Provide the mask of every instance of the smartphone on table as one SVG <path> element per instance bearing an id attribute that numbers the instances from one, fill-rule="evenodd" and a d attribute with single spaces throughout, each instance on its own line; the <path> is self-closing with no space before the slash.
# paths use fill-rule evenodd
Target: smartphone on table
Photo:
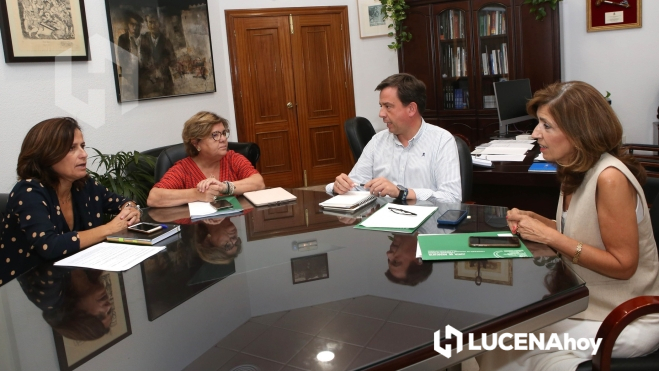
<path id="1" fill-rule="evenodd" d="M 468 213 L 466 210 L 449 210 L 444 213 L 438 218 L 437 223 L 441 225 L 449 225 L 454 226 L 458 224 L 465 219 Z"/>
<path id="2" fill-rule="evenodd" d="M 472 247 L 520 247 L 520 241 L 518 237 L 508 237 L 500 236 L 484 237 L 480 237 L 471 236 L 469 239 L 469 246 Z"/>
<path id="3" fill-rule="evenodd" d="M 162 226 L 157 224 L 141 222 L 141 223 L 136 224 L 128 227 L 129 230 L 142 233 L 149 234 L 159 230 L 162 229 Z"/>
<path id="4" fill-rule="evenodd" d="M 220 210 L 225 209 L 232 208 L 233 205 L 228 201 L 224 199 L 219 199 L 221 200 L 216 200 L 212 202 L 211 201 L 211 206 L 213 206 L 216 210 Z"/>

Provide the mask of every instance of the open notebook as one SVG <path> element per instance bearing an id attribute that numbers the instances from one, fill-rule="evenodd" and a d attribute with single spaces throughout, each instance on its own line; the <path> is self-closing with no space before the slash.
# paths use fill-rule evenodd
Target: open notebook
<path id="1" fill-rule="evenodd" d="M 250 192 L 246 192 L 242 195 L 246 198 L 253 204 L 258 207 L 258 206 L 275 205 L 287 202 L 296 200 L 298 198 L 289 192 L 280 187 L 276 187 L 278 188 L 273 188 Z"/>

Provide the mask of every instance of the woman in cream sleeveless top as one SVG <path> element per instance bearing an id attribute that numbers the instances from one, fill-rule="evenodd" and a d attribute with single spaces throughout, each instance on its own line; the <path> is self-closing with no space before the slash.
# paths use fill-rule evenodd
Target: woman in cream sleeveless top
<path id="1" fill-rule="evenodd" d="M 644 295 L 659 295 L 659 262 L 647 205 L 641 185 L 645 180 L 645 171 L 632 157 L 621 150 L 622 127 L 613 110 L 598 91 L 584 82 L 575 81 L 554 84 L 536 92 L 527 105 L 527 112 L 540 120 L 533 133 L 546 160 L 557 164 L 557 174 L 562 186 L 555 221 L 532 212 L 515 209 L 508 211 L 507 219 L 510 230 L 525 239 L 547 244 L 559 253 L 565 266 L 570 268 L 585 280 L 589 293 L 589 307 L 583 312 L 538 331 L 547 337 L 556 332 L 562 340 L 565 333 L 574 339 L 594 338 L 604 318 L 618 305 L 634 297 Z M 478 357 L 480 370 L 575 370 L 579 364 L 592 358 L 592 350 L 504 351 L 498 349 Z M 613 350 L 613 357 L 636 357 L 650 353 L 659 348 L 659 317 L 650 315 L 631 323 L 619 336 Z"/>

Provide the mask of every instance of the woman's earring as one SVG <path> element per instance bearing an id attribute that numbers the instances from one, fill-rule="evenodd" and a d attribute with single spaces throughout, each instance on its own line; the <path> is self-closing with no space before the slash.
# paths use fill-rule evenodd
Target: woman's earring
<path id="1" fill-rule="evenodd" d="M 197 151 L 200 152 L 200 147 L 196 147 Z"/>

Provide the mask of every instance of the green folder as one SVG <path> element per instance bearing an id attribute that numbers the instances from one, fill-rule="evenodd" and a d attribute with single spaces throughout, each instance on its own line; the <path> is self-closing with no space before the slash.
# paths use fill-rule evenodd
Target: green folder
<path id="1" fill-rule="evenodd" d="M 243 208 L 240 203 L 238 199 L 234 196 L 226 196 L 224 197 L 216 197 L 217 200 L 226 200 L 230 203 L 232 204 L 232 208 L 228 210 L 243 210 Z"/>
<path id="2" fill-rule="evenodd" d="M 234 215 L 242 213 L 243 209 L 238 199 L 234 196 L 226 196 L 222 197 L 216 197 L 216 200 L 227 200 L 232 206 L 231 208 L 221 209 L 213 213 L 204 215 L 199 215 L 192 217 L 191 215 L 191 220 L 195 221 L 206 218 L 212 218 L 224 216 Z"/>
<path id="3" fill-rule="evenodd" d="M 448 234 L 418 235 L 418 244 L 422 254 L 422 260 L 454 260 L 514 258 L 530 258 L 534 256 L 532 254 L 520 239 L 520 248 L 490 247 L 470 247 L 468 241 L 470 236 L 485 237 L 493 237 L 507 232 L 503 231 L 497 232 L 463 233 Z"/>

